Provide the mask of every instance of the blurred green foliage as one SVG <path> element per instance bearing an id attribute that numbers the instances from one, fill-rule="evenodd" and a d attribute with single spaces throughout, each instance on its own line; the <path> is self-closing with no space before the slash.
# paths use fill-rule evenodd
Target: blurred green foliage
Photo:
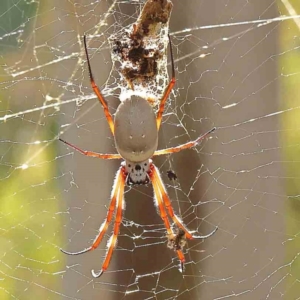
<path id="1" fill-rule="evenodd" d="M 0 207 L 1 215 L 0 219 L 1 239 L 0 256 L 3 262 L 0 268 L 1 280 L 0 300 L 13 299 L 32 299 L 38 295 L 38 299 L 49 299 L 49 292 L 45 287 L 54 290 L 59 290 L 58 285 L 62 283 L 59 276 L 52 276 L 63 269 L 62 264 L 63 260 L 58 247 L 62 242 L 59 233 L 61 229 L 59 214 L 61 201 L 56 178 L 56 165 L 53 161 L 56 153 L 55 144 L 53 143 L 42 149 L 45 145 L 14 145 L 10 143 L 3 143 L 0 149 L 2 155 L 1 174 L 0 187 Z M 19 133 L 17 128 L 22 128 L 22 120 L 13 123 L 18 127 L 12 127 L 8 124 L 0 127 L 5 127 L 11 137 L 16 137 Z M 52 128 L 44 127 L 44 132 L 40 138 L 50 141 L 53 136 Z M 23 162 L 27 162 L 29 158 L 31 167 L 24 169 L 20 168 Z M 38 154 L 33 159 L 32 154 Z M 40 288 L 37 283 L 41 284 Z"/>
<path id="2" fill-rule="evenodd" d="M 21 299 L 57 299 L 57 295 L 48 290 L 58 291 L 62 282 L 60 276 L 55 275 L 65 269 L 63 257 L 59 250 L 62 240 L 60 235 L 61 227 L 61 221 L 58 213 L 61 209 L 62 202 L 58 186 L 56 158 L 57 143 L 35 143 L 36 140 L 43 141 L 51 141 L 57 132 L 54 117 L 41 124 L 38 122 L 44 118 L 42 114 L 34 121 L 35 116 L 30 117 L 32 122 L 28 122 L 22 118 L 17 118 L 1 123 L 0 142 L 0 260 L 0 300 Z M 16 60 L 21 60 L 17 53 L 20 35 L 24 38 L 25 34 L 30 31 L 38 3 L 33 1 L 19 0 L 1 0 L 0 9 L 0 29 L 2 57 L 3 61 L 12 57 Z M 2 116 L 10 111 L 22 111 L 26 98 L 23 90 L 11 89 L 6 91 L 2 89 L 0 96 L 0 115 Z M 13 77 L 1 76 L 3 81 L 13 81 Z M 21 34 L 9 34 L 21 30 L 23 30 Z M 19 101 L 9 101 L 17 96 Z"/>
<path id="3" fill-rule="evenodd" d="M 0 52 L 4 52 L 13 47 L 16 47 L 20 42 L 20 37 L 23 37 L 33 29 L 31 27 L 35 17 L 38 4 L 39 3 L 31 0 L 1 0 L 0 7 Z"/>
<path id="4" fill-rule="evenodd" d="M 293 20 L 283 21 L 280 27 L 279 38 L 280 44 L 279 69 L 279 74 L 289 76 L 281 76 L 280 85 L 281 109 L 288 112 L 281 115 L 281 138 L 282 160 L 288 163 L 283 164 L 286 181 L 286 192 L 289 198 L 286 204 L 287 213 L 286 218 L 287 234 L 294 237 L 299 231 L 300 209 L 300 186 L 299 182 L 300 174 L 300 167 L 298 162 L 300 155 L 300 109 L 299 111 L 300 96 L 300 18 Z M 287 288 L 286 299 L 297 299 L 300 294 L 300 285 L 295 282 L 295 278 L 299 278 L 300 274 L 300 260 L 296 258 L 300 248 L 299 239 L 295 238 L 291 238 L 286 244 L 286 248 L 287 254 L 286 261 L 291 264 L 290 269 L 291 276 L 288 277 L 286 288 Z M 289 0 L 289 5 L 300 15 L 300 1 L 296 0 Z M 288 15 L 290 14 L 283 5 L 281 1 L 278 1 L 279 9 L 281 15 Z"/>

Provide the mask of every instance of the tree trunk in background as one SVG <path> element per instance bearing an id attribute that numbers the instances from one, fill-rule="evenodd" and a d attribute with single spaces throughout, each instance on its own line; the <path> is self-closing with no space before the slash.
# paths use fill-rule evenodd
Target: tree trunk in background
<path id="1" fill-rule="evenodd" d="M 279 117 L 268 118 L 251 124 L 245 121 L 279 110 L 278 89 L 276 81 L 277 63 L 273 59 L 268 63 L 263 63 L 276 53 L 278 34 L 276 28 L 278 24 L 269 26 L 248 32 L 243 40 L 233 39 L 199 53 L 212 53 L 204 59 L 195 59 L 193 66 L 194 75 L 182 76 L 181 80 L 188 79 L 181 85 L 189 88 L 186 96 L 182 91 L 180 99 L 176 99 L 177 105 L 181 105 L 180 101 L 193 100 L 196 96 L 198 100 L 191 105 L 190 112 L 199 111 L 197 119 L 208 118 L 196 129 L 201 134 L 213 126 L 217 126 L 217 130 L 213 135 L 213 139 L 206 142 L 205 153 L 227 153 L 224 155 L 200 156 L 205 159 L 195 164 L 199 159 L 196 152 L 185 153 L 183 163 L 176 164 L 176 170 L 180 170 L 180 177 L 194 179 L 194 171 L 191 176 L 191 166 L 204 164 L 204 170 L 211 172 L 218 170 L 213 176 L 201 176 L 193 193 L 195 202 L 198 194 L 203 202 L 214 199 L 225 201 L 224 206 L 215 211 L 218 205 L 210 204 L 198 210 L 199 218 L 213 212 L 209 220 L 220 227 L 217 233 L 200 246 L 210 258 L 197 265 L 195 277 L 187 277 L 176 286 L 196 287 L 178 299 L 210 299 L 241 292 L 239 299 L 258 299 L 267 294 L 271 287 L 275 286 L 281 277 L 280 271 L 268 279 L 268 284 L 260 284 L 271 272 L 257 272 L 268 263 L 270 257 L 275 257 L 278 267 L 284 264 L 284 247 L 277 248 L 278 239 L 264 235 L 264 228 L 278 228 L 284 232 L 284 202 L 273 195 L 285 195 L 280 177 L 281 170 L 275 163 L 261 173 L 255 172 L 237 173 L 241 170 L 251 170 L 257 166 L 264 166 L 265 162 L 280 161 L 279 150 L 272 151 L 269 158 L 265 155 L 255 154 L 254 144 L 259 143 L 264 139 L 263 148 L 279 149 L 279 141 L 277 133 L 268 138 L 258 136 L 225 145 L 223 143 L 240 139 L 254 132 L 273 130 L 279 127 Z M 234 1 L 228 1 L 226 7 L 211 1 L 200 2 L 195 0 L 185 3 L 175 0 L 170 32 L 196 26 L 230 23 L 232 16 L 236 16 L 233 22 L 268 18 L 272 18 L 278 15 L 277 8 L 272 0 L 252 2 L 251 10 L 241 10 Z M 246 28 L 234 27 L 203 30 L 191 32 L 205 45 L 234 35 Z M 254 210 L 259 201 L 272 203 L 272 211 L 281 212 L 281 217 L 275 217 L 267 210 Z M 270 182 L 262 178 L 265 173 L 278 175 L 277 180 Z M 253 151 L 253 155 L 242 157 L 234 157 L 235 153 L 245 153 Z M 231 277 L 232 281 L 219 281 L 219 275 Z M 238 102 L 237 108 L 223 109 L 220 108 Z M 185 48 L 181 55 L 192 53 L 194 49 Z M 186 128 L 196 125 L 187 118 Z M 189 86 L 189 78 L 201 80 Z M 205 280 L 213 282 L 215 278 L 215 283 L 208 284 L 199 284 Z M 255 273 L 256 280 L 253 286 L 250 282 Z M 222 243 L 228 250 L 220 251 Z M 242 126 L 232 127 L 241 122 L 245 122 Z M 208 70 L 216 70 L 218 72 L 204 73 Z M 172 136 L 177 133 L 167 133 L 166 136 Z M 207 255 L 199 254 L 199 260 Z M 264 191 L 263 196 L 255 191 Z M 203 274 L 199 280 L 197 286 L 196 279 Z M 224 170 L 233 170 L 232 174 Z M 254 224 L 263 224 L 261 228 Z M 239 258 L 237 253 L 244 253 Z M 249 253 L 247 261 L 245 253 Z M 259 267 L 256 261 L 261 261 Z M 248 290 L 252 291 L 244 294 Z M 275 30 L 271 31 L 272 26 Z"/>

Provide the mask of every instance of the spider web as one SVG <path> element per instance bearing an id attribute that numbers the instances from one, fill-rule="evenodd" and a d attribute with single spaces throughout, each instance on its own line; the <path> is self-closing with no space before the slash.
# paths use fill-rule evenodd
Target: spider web
<path id="1" fill-rule="evenodd" d="M 82 34 L 88 34 L 88 46 L 94 77 L 114 113 L 119 103 L 120 90 L 124 89 L 117 68 L 112 64 L 110 39 L 135 22 L 144 3 L 140 1 L 56 1 L 7 0 L 1 2 L 0 27 L 1 59 L 0 134 L 0 224 L 1 236 L 0 299 L 7 299 L 123 299 L 299 299 L 299 232 L 299 124 L 299 52 L 300 4 L 294 0 L 239 0 L 209 0 L 173 1 L 173 9 L 169 25 L 174 52 L 177 83 L 166 108 L 159 136 L 159 149 L 175 146 L 193 139 L 215 126 L 217 130 L 196 148 L 171 155 L 155 158 L 154 162 L 160 170 L 174 208 L 189 228 L 204 236 L 218 226 L 218 232 L 207 240 L 189 240 L 184 249 L 186 261 L 184 273 L 179 272 L 179 263 L 175 252 L 168 248 L 165 227 L 153 204 L 153 192 L 150 186 L 127 187 L 125 195 L 126 207 L 117 246 L 108 270 L 99 278 L 92 278 L 91 270 L 100 270 L 112 226 L 97 250 L 78 256 L 67 257 L 59 250 L 80 251 L 91 244 L 106 214 L 115 173 L 121 162 L 100 160 L 84 157 L 58 141 L 58 135 L 83 149 L 115 154 L 114 142 L 101 107 L 91 89 L 83 49 Z M 174 171 L 179 179 L 172 181 L 167 175 L 168 170 Z M 166 51 L 163 67 L 170 60 Z"/>

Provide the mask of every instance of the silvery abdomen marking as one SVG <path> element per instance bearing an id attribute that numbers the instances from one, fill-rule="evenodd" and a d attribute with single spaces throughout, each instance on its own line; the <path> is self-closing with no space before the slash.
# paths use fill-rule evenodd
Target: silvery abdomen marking
<path id="1" fill-rule="evenodd" d="M 150 104 L 144 99 L 133 95 L 131 98 L 124 101 L 119 105 L 114 119 L 115 125 L 115 144 L 118 152 L 126 161 L 133 162 L 143 162 L 151 158 L 154 152 L 156 151 L 158 143 L 158 135 L 156 121 L 156 116 Z"/>

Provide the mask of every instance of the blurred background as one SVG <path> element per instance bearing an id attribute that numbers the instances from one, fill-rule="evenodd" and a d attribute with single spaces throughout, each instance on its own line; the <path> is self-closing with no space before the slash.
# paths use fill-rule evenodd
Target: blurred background
<path id="1" fill-rule="evenodd" d="M 180 274 L 177 254 L 168 248 L 165 227 L 154 206 L 152 186 L 127 187 L 125 195 L 126 207 L 117 246 L 108 270 L 99 278 L 92 278 L 91 270 L 100 270 L 106 250 L 107 239 L 113 226 L 97 250 L 78 256 L 66 256 L 59 250 L 78 251 L 91 245 L 106 215 L 115 174 L 121 162 L 87 158 L 56 140 L 59 136 L 83 149 L 104 153 L 116 153 L 114 142 L 102 109 L 90 86 L 82 40 L 84 33 L 89 36 L 88 45 L 94 77 L 114 113 L 119 103 L 119 75 L 111 61 L 111 48 L 108 42 L 117 32 L 136 21 L 144 1 L 83 0 L 57 1 L 2 0 L 0 7 L 0 57 L 1 61 L 0 110 L 0 299 L 159 299 L 296 299 L 300 297 L 299 274 L 300 193 L 299 182 L 299 89 L 300 3 L 295 0 L 226 0 L 207 0 L 173 1 L 170 29 L 174 52 L 177 82 L 167 106 L 159 136 L 159 149 L 175 146 L 194 139 L 214 126 L 218 129 L 195 149 L 153 159 L 161 173 L 175 210 L 190 229 L 204 235 L 219 227 L 216 234 L 205 240 L 189 241 L 184 250 L 186 259 L 185 272 Z M 167 170 L 173 170 L 179 179 L 173 181 L 168 178 Z"/>

